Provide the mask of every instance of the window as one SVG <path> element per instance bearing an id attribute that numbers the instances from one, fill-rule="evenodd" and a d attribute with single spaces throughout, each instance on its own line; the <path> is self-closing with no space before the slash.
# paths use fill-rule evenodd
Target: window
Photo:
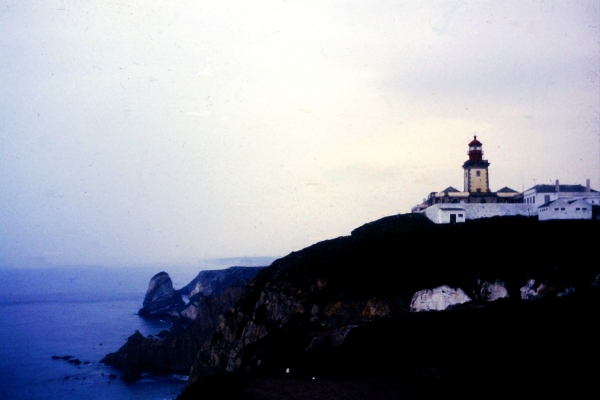
<path id="1" fill-rule="evenodd" d="M 561 211 L 564 211 L 565 209 L 566 208 L 561 208 Z"/>
<path id="2" fill-rule="evenodd" d="M 553 209 L 556 211 L 557 211 L 560 209 L 558 208 Z"/>
<path id="3" fill-rule="evenodd" d="M 476 171 L 476 176 L 480 177 L 478 176 L 480 176 L 480 171 Z"/>
<path id="4" fill-rule="evenodd" d="M 580 211 L 580 208 L 576 208 L 576 211 Z"/>
<path id="5" fill-rule="evenodd" d="M 586 208 L 581 209 L 584 211 L 585 211 L 588 209 Z"/>
<path id="6" fill-rule="evenodd" d="M 463 214 L 458 214 L 458 217 L 462 218 L 463 216 Z"/>
<path id="7" fill-rule="evenodd" d="M 546 203 L 550 201 L 550 195 L 545 195 L 544 198 L 544 202 Z"/>
<path id="8" fill-rule="evenodd" d="M 475 190 L 478 192 L 481 192 L 481 189 L 479 188 Z"/>
<path id="9" fill-rule="evenodd" d="M 533 202 L 535 205 L 535 197 L 533 197 Z"/>

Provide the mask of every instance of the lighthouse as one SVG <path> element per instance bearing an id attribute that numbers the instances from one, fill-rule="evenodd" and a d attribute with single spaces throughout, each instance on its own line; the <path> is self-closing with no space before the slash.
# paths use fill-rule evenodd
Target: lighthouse
<path id="1" fill-rule="evenodd" d="M 488 167 L 490 163 L 486 160 L 483 159 L 482 143 L 474 135 L 474 139 L 469 144 L 468 154 L 469 158 L 463 165 L 464 173 L 464 192 L 475 193 L 486 193 L 490 192 L 489 185 Z"/>

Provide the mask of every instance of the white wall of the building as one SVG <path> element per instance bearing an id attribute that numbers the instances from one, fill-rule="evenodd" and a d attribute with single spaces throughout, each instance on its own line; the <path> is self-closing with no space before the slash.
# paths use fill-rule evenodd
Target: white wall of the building
<path id="1" fill-rule="evenodd" d="M 596 205 L 600 205 L 600 196 L 596 196 L 598 197 L 590 198 L 585 198 L 585 201 L 589 203 L 589 204 Z"/>
<path id="2" fill-rule="evenodd" d="M 538 209 L 539 221 L 547 220 L 566 219 L 592 219 L 592 205 L 584 200 L 578 200 L 571 203 L 563 200 L 557 200 L 545 207 Z"/>
<path id="3" fill-rule="evenodd" d="M 533 205 L 518 203 L 514 204 L 496 203 L 488 203 L 484 204 L 472 203 L 460 205 L 465 207 L 466 215 L 466 219 L 469 220 L 481 218 L 488 218 L 496 216 L 514 216 L 518 215 L 525 216 L 536 216 L 536 209 Z"/>
<path id="4" fill-rule="evenodd" d="M 483 204 L 469 203 L 461 204 L 460 208 L 464 209 L 464 219 L 459 221 L 464 223 L 464 220 L 468 220 L 498 216 L 513 216 L 517 215 L 528 216 L 536 216 L 536 207 L 528 204 L 505 204 L 489 203 Z M 427 208 L 425 211 L 426 216 L 433 222 L 438 224 L 450 222 L 450 213 L 460 214 L 462 211 L 453 211 L 443 210 L 444 206 L 448 209 L 448 205 L 437 204 Z M 457 222 L 459 222 L 458 215 Z"/>
<path id="5" fill-rule="evenodd" d="M 456 223 L 460 223 L 465 222 L 466 214 L 464 210 L 458 209 L 455 207 L 450 207 L 437 204 L 427 208 L 425 211 L 426 216 L 432 221 L 437 224 L 445 224 L 450 223 L 451 219 L 451 214 L 454 214 L 456 217 Z"/>

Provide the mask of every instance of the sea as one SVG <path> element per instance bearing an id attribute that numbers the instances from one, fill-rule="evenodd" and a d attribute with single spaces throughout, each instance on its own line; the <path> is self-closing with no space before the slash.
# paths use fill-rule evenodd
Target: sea
<path id="1" fill-rule="evenodd" d="M 0 399 L 30 400 L 41 399 L 174 399 L 185 388 L 187 377 L 178 375 L 143 375 L 142 379 L 131 382 L 120 380 L 121 372 L 99 362 L 108 353 L 117 351 L 137 329 L 144 335 L 154 335 L 171 326 L 167 321 L 147 320 L 135 315 L 141 306 L 150 278 L 162 269 L 146 267 L 70 267 L 0 268 Z M 195 277 L 200 269 L 188 269 L 170 273 L 177 288 L 185 285 Z M 77 366 L 51 357 L 69 355 L 83 363 Z"/>

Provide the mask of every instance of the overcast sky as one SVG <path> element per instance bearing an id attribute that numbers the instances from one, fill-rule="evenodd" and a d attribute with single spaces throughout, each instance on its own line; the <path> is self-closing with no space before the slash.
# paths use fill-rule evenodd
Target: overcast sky
<path id="1" fill-rule="evenodd" d="M 495 191 L 505 186 L 521 191 L 541 182 L 582 183 L 589 177 L 597 190 L 600 185 L 600 110 L 599 1 L 289 1 L 46 0 L 42 1 L 0 0 L 0 265 L 18 265 L 35 256 L 56 264 L 99 264 L 125 266 L 151 263 L 192 264 L 203 258 L 250 256 L 282 256 L 321 240 L 349 234 L 356 226 L 391 214 L 406 213 L 431 192 L 453 186 L 463 191 L 462 164 L 467 158 L 467 144 L 476 133 L 490 164 L 490 188 Z"/>

